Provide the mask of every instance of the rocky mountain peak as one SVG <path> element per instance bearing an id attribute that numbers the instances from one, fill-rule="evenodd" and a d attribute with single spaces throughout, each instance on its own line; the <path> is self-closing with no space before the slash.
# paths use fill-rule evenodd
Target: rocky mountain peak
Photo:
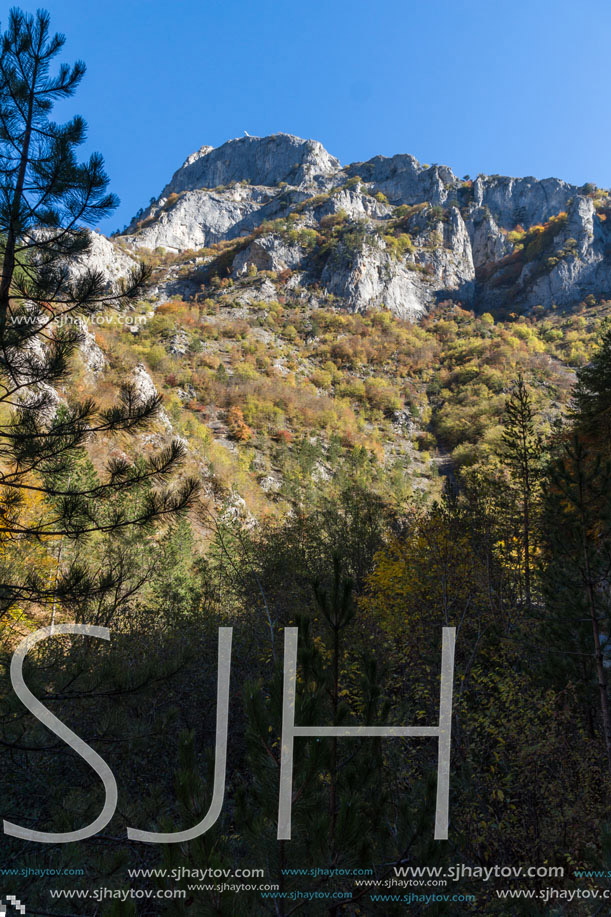
<path id="1" fill-rule="evenodd" d="M 321 143 L 313 140 L 305 140 L 286 133 L 279 133 L 265 137 L 246 136 L 228 141 L 218 148 L 205 146 L 189 157 L 162 191 L 161 198 L 167 198 L 169 194 L 200 189 L 210 189 L 236 182 L 246 182 L 253 185 L 274 186 L 283 181 L 296 186 L 313 183 L 337 172 L 340 167 L 339 161 L 325 150 Z"/>
<path id="2" fill-rule="evenodd" d="M 458 178 L 447 165 L 423 165 L 411 155 L 379 156 L 343 167 L 319 142 L 281 133 L 265 137 L 246 137 L 230 140 L 219 147 L 203 146 L 188 158 L 148 209 L 140 213 L 123 236 L 124 247 L 199 253 L 209 267 L 202 273 L 246 285 L 255 273 L 291 272 L 293 288 L 305 297 L 326 298 L 352 311 L 386 307 L 402 317 L 416 318 L 439 302 L 451 299 L 470 308 L 499 312 L 528 311 L 537 306 L 568 305 L 590 298 L 609 297 L 611 273 L 611 198 L 593 185 L 575 186 L 558 179 L 516 178 L 498 175 Z M 192 288 L 201 289 L 201 267 Z M 268 276 L 271 299 L 278 294 Z M 222 258 L 210 247 L 223 247 Z"/>

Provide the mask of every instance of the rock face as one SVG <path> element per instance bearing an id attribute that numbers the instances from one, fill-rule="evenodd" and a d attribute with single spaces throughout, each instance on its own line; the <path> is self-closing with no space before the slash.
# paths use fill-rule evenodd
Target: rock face
<path id="1" fill-rule="evenodd" d="M 161 198 L 167 198 L 170 194 L 204 188 L 214 188 L 234 182 L 245 182 L 252 185 L 274 186 L 283 181 L 294 186 L 307 185 L 318 182 L 335 174 L 340 168 L 339 161 L 329 154 L 318 141 L 306 140 L 287 134 L 281 133 L 264 138 L 248 137 L 231 140 L 216 149 L 206 145 L 189 157 L 164 189 Z"/>
<path id="2" fill-rule="evenodd" d="M 611 261 L 609 247 L 611 238 L 605 222 L 601 223 L 597 216 L 591 199 L 583 196 L 576 196 L 569 207 L 566 226 L 556 240 L 555 251 L 569 251 L 568 255 L 561 258 L 544 276 L 538 277 L 527 292 L 530 299 L 546 304 L 566 301 L 567 291 L 579 291 L 581 299 L 591 294 L 597 298 L 601 295 L 608 296 L 611 291 Z"/>
<path id="3" fill-rule="evenodd" d="M 134 387 L 136 399 L 139 403 L 145 403 L 158 396 L 156 387 L 144 364 L 140 363 L 133 370 L 132 383 Z"/>
<path id="4" fill-rule="evenodd" d="M 328 291 L 342 300 L 354 311 L 360 311 L 366 308 L 385 306 L 402 317 L 410 317 L 418 314 L 432 303 L 432 294 L 413 272 L 409 270 L 400 262 L 389 259 L 385 246 L 373 234 L 360 251 L 353 253 L 340 250 L 327 263 L 322 273 L 322 282 Z"/>
<path id="5" fill-rule="evenodd" d="M 500 176 L 479 176 L 473 184 L 473 203 L 477 206 L 485 206 L 491 211 L 499 225 L 507 229 L 512 229 L 518 224 L 528 227 L 534 224 L 545 222 L 553 215 L 566 209 L 568 201 L 577 191 L 575 187 L 557 179 L 551 178 L 538 181 L 532 177 L 518 179 Z"/>
<path id="6" fill-rule="evenodd" d="M 249 215 L 258 213 L 262 206 L 270 200 L 270 195 L 266 191 L 238 186 L 221 193 L 196 190 L 185 193 L 177 199 L 162 199 L 158 206 L 152 209 L 138 236 L 138 245 L 150 249 L 161 247 L 177 251 L 205 247 L 226 238 L 231 238 L 250 231 L 258 220 L 249 221 Z"/>
<path id="7" fill-rule="evenodd" d="M 71 263 L 69 268 L 75 277 L 86 268 L 95 271 L 99 271 L 112 284 L 129 275 L 132 270 L 137 267 L 137 262 L 109 239 L 96 232 L 90 232 L 90 238 L 91 242 L 89 251 L 84 254 L 79 261 Z"/>
<path id="8" fill-rule="evenodd" d="M 511 252 L 513 247 L 503 232 L 497 224 L 490 210 L 486 207 L 473 207 L 467 220 L 467 224 L 471 245 L 471 251 L 473 263 L 476 268 L 492 263 L 496 263 Z"/>
<path id="9" fill-rule="evenodd" d="M 516 178 L 479 175 L 474 181 L 457 178 L 448 166 L 424 166 L 411 156 L 378 157 L 344 167 L 317 142 L 282 133 L 263 138 L 247 137 L 229 141 L 216 149 L 206 145 L 190 156 L 147 210 L 140 213 L 124 233 L 122 242 L 133 250 L 162 248 L 177 252 L 206 249 L 216 243 L 224 243 L 222 275 L 241 283 L 261 272 L 293 274 L 287 288 L 319 299 L 326 296 L 354 311 L 384 306 L 405 318 L 416 318 L 440 301 L 452 299 L 472 308 L 502 311 L 527 311 L 535 306 L 568 305 L 593 295 L 596 299 L 611 297 L 611 217 L 611 197 L 591 185 L 579 188 L 557 179 Z M 214 252 L 203 253 L 212 271 L 221 269 Z"/>
<path id="10" fill-rule="evenodd" d="M 97 343 L 94 334 L 90 332 L 85 323 L 80 321 L 82 339 L 80 343 L 80 352 L 87 370 L 95 376 L 105 368 L 106 364 L 106 359 L 101 349 Z"/>
<path id="11" fill-rule="evenodd" d="M 365 163 L 357 163 L 348 167 L 346 172 L 349 177 L 360 176 L 365 182 L 371 182 L 375 191 L 383 193 L 392 204 L 406 203 L 415 204 L 425 202 L 435 205 L 444 203 L 450 198 L 450 193 L 457 181 L 451 170 L 443 166 L 423 167 L 413 156 L 403 154 L 390 157 L 377 156 Z"/>
<path id="12" fill-rule="evenodd" d="M 287 243 L 280 237 L 272 233 L 253 240 L 249 245 L 235 256 L 232 267 L 234 276 L 238 277 L 248 272 L 249 268 L 253 267 L 260 271 L 282 271 L 288 269 L 295 269 L 300 266 L 304 257 L 304 251 L 299 245 Z"/>

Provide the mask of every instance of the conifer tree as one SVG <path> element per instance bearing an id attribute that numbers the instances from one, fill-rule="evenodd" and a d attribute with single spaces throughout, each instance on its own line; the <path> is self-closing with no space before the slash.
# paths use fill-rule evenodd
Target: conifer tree
<path id="1" fill-rule="evenodd" d="M 593 658 L 605 747 L 611 776 L 611 715 L 603 649 L 603 632 L 609 633 L 611 622 L 611 606 L 608 595 L 608 580 L 611 567 L 611 467 L 599 457 L 591 457 L 578 434 L 574 433 L 562 442 L 550 467 L 545 522 L 550 558 L 546 572 L 548 605 L 556 614 L 552 635 L 568 638 L 570 649 L 565 643 L 565 649 L 574 656 L 578 664 L 590 660 L 585 672 L 591 677 L 591 662 Z M 590 629 L 589 649 L 584 637 L 586 623 Z"/>
<path id="2" fill-rule="evenodd" d="M 303 888 L 303 879 L 287 870 L 329 864 L 339 868 L 371 866 L 378 879 L 392 873 L 392 866 L 423 847 L 429 851 L 430 819 L 433 810 L 428 779 L 406 789 L 404 745 L 379 739 L 297 739 L 293 770 L 292 836 L 290 842 L 276 840 L 278 804 L 280 746 L 277 736 L 282 718 L 283 672 L 279 664 L 272 679 L 250 683 L 246 688 L 247 775 L 236 803 L 236 821 L 250 850 L 255 847 L 284 893 Z M 311 725 L 387 724 L 393 717 L 383 690 L 384 679 L 381 664 L 360 648 L 352 579 L 345 576 L 337 556 L 330 572 L 311 583 L 314 602 L 309 612 L 296 617 L 299 628 L 296 724 Z M 310 905 L 312 914 L 341 914 L 345 908 L 338 901 Z M 289 915 L 296 907 L 290 900 L 274 902 L 276 914 Z M 365 899 L 366 889 L 353 888 L 352 908 Z M 329 878 L 321 874 L 314 887 L 322 890 L 329 887 Z M 403 710 L 393 716 L 405 717 Z"/>
<path id="3" fill-rule="evenodd" d="M 607 458 L 611 458 L 611 323 L 604 328 L 599 348 L 590 363 L 580 369 L 574 395 L 573 420 L 580 430 L 592 441 L 597 443 Z"/>
<path id="4" fill-rule="evenodd" d="M 34 17 L 13 8 L 0 48 L 0 447 L 0 549 L 0 615 L 16 602 L 54 604 L 58 595 L 75 597 L 113 586 L 107 575 L 97 578 L 82 566 L 63 570 L 54 585 L 18 576 L 10 555 L 17 550 L 23 556 L 34 543 L 81 539 L 99 532 L 109 533 L 174 515 L 192 501 L 197 484 L 191 479 L 174 488 L 163 485 L 183 457 L 183 447 L 177 442 L 148 459 L 131 462 L 125 456 L 109 458 L 105 474 L 79 483 L 71 472 L 75 460 L 93 438 L 138 430 L 156 415 L 159 397 L 141 398 L 132 384 L 124 385 L 117 405 L 103 409 L 92 399 L 73 400 L 58 412 L 56 388 L 69 382 L 71 358 L 82 336 L 82 322 L 99 310 L 120 307 L 141 293 L 148 273 L 137 267 L 127 279 L 113 286 L 102 273 L 86 263 L 93 241 L 89 228 L 116 208 L 117 198 L 110 194 L 102 157 L 94 152 L 86 162 L 78 162 L 76 150 L 86 137 L 86 122 L 78 115 L 62 125 L 51 120 L 53 105 L 73 96 L 86 70 L 83 62 L 53 66 L 66 38 L 50 32 L 50 14 L 39 10 Z M 41 511 L 34 517 L 23 510 L 32 493 L 42 498 Z M 128 490 L 139 495 L 139 500 L 122 499 Z"/>
<path id="5" fill-rule="evenodd" d="M 508 468 L 519 495 L 524 576 L 524 589 L 526 604 L 530 608 L 532 601 L 532 556 L 533 512 L 539 493 L 542 463 L 542 446 L 540 437 L 535 432 L 534 417 L 531 398 L 521 373 L 505 408 L 502 458 Z"/>
<path id="6" fill-rule="evenodd" d="M 549 559 L 546 576 L 549 607 L 556 611 L 555 628 L 570 640 L 584 683 L 591 684 L 593 658 L 602 727 L 609 769 L 611 774 L 611 713 L 603 644 L 611 632 L 611 608 L 608 585 L 611 568 L 611 327 L 607 327 L 603 334 L 600 346 L 590 363 L 579 371 L 568 429 L 561 436 L 550 466 L 545 522 Z M 591 633 L 586 640 L 586 625 Z"/>

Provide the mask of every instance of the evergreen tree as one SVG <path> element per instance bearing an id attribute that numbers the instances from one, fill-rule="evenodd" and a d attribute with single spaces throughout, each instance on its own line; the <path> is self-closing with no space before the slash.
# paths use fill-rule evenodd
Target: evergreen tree
<path id="1" fill-rule="evenodd" d="M 608 765 L 611 774 L 611 714 L 603 645 L 611 633 L 611 607 L 608 588 L 611 558 L 611 326 L 607 325 L 603 332 L 600 345 L 589 364 L 580 369 L 568 429 L 560 439 L 559 446 L 550 467 L 550 484 L 547 502 L 546 528 L 550 558 L 547 574 L 551 607 L 565 606 L 558 619 L 574 637 L 574 651 L 588 682 L 593 658 Z M 590 647 L 584 646 L 584 629 L 589 623 Z"/>
<path id="2" fill-rule="evenodd" d="M 55 388 L 69 380 L 71 358 L 82 334 L 80 322 L 101 309 L 119 307 L 140 293 L 148 273 L 136 268 L 128 279 L 112 287 L 102 273 L 86 265 L 93 238 L 87 228 L 114 210 L 118 200 L 110 193 L 102 157 L 95 152 L 84 164 L 77 160 L 76 149 L 85 140 L 86 124 L 79 115 L 62 125 L 50 119 L 54 104 L 72 97 L 86 71 L 83 63 L 61 64 L 55 74 L 50 71 L 66 39 L 49 31 L 49 14 L 41 10 L 33 17 L 14 8 L 2 40 L 0 55 L 0 402 L 0 545 L 3 559 L 0 565 L 0 615 L 17 602 L 55 605 L 58 596 L 75 598 L 114 587 L 107 574 L 90 573 L 83 565 L 62 570 L 52 585 L 32 577 L 17 576 L 13 554 L 26 555 L 33 545 L 79 539 L 173 516 L 193 500 L 197 482 L 188 479 L 175 488 L 163 485 L 183 457 L 183 447 L 177 442 L 152 457 L 131 463 L 125 456 L 109 458 L 104 478 L 79 483 L 70 469 L 91 438 L 138 430 L 155 416 L 160 398 L 140 398 L 133 385 L 124 385 L 118 404 L 102 410 L 93 399 L 72 400 L 63 411 L 57 411 Z M 33 495 L 41 500 L 37 513 L 25 512 Z M 131 489 L 140 497 L 130 505 L 122 496 Z"/>
<path id="3" fill-rule="evenodd" d="M 604 328 L 599 348 L 590 363 L 580 369 L 574 395 L 573 414 L 573 422 L 590 440 L 599 445 L 600 449 L 606 453 L 607 458 L 611 458 L 611 323 Z"/>
<path id="4" fill-rule="evenodd" d="M 509 470 L 518 492 L 521 505 L 521 536 L 523 556 L 524 582 L 524 593 L 527 606 L 532 606 L 532 562 L 533 512 L 539 495 L 542 461 L 542 445 L 540 437 L 535 432 L 534 417 L 531 398 L 521 373 L 505 408 L 502 457 Z"/>
<path id="5" fill-rule="evenodd" d="M 574 653 L 578 664 L 593 659 L 598 692 L 602 727 L 609 769 L 611 775 L 611 717 L 603 650 L 602 628 L 608 635 L 611 622 L 611 607 L 608 594 L 608 579 L 611 568 L 611 468 L 597 456 L 592 458 L 577 434 L 573 434 L 561 443 L 550 469 L 545 524 L 550 555 L 546 575 L 548 586 L 548 606 L 556 612 L 555 635 L 559 632 L 570 640 L 568 652 Z M 590 650 L 584 641 L 584 627 L 588 621 L 590 629 Z"/>
<path id="6" fill-rule="evenodd" d="M 290 842 L 276 840 L 278 809 L 280 746 L 278 735 L 282 718 L 283 671 L 279 664 L 272 678 L 251 683 L 246 690 L 246 724 L 248 745 L 245 778 L 236 801 L 236 827 L 248 849 L 256 849 L 260 860 L 265 863 L 283 893 L 303 889 L 303 877 L 282 870 L 328 865 L 335 868 L 371 866 L 379 880 L 392 873 L 392 866 L 420 853 L 435 860 L 439 853 L 431 839 L 434 784 L 426 777 L 410 783 L 405 759 L 410 757 L 403 743 L 369 738 L 297 739 L 293 770 L 292 836 Z M 333 570 L 311 584 L 314 601 L 309 613 L 299 614 L 298 681 L 295 722 L 301 725 L 386 725 L 395 717 L 404 723 L 405 710 L 392 714 L 383 690 L 388 675 L 362 646 L 369 640 L 360 633 L 352 585 L 336 557 Z M 337 901 L 310 905 L 311 913 L 344 914 L 346 907 Z M 355 887 L 348 878 L 341 883 L 345 889 L 353 888 L 352 910 L 366 900 L 367 889 Z M 273 903 L 276 914 L 289 915 L 295 908 L 294 902 L 279 900 Z M 324 890 L 329 887 L 329 877 L 320 875 L 314 888 Z"/>

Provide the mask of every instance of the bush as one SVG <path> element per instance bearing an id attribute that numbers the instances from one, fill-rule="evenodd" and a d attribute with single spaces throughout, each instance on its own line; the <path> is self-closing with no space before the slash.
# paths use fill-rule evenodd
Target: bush
<path id="1" fill-rule="evenodd" d="M 478 458 L 479 448 L 475 445 L 469 442 L 458 445 L 452 452 L 452 461 L 458 466 L 469 466 L 475 464 Z"/>
<path id="2" fill-rule="evenodd" d="M 236 379 L 241 382 L 255 380 L 259 378 L 259 374 L 256 368 L 250 363 L 245 362 L 234 365 L 234 375 Z"/>
<path id="3" fill-rule="evenodd" d="M 348 180 L 344 185 L 344 189 L 350 190 L 357 187 L 363 181 L 360 175 L 356 175 Z"/>
<path id="4" fill-rule="evenodd" d="M 239 442 L 247 442 L 252 438 L 253 432 L 245 422 L 242 410 L 239 407 L 235 406 L 230 408 L 227 414 L 227 424 L 230 434 Z"/>
<path id="5" fill-rule="evenodd" d="M 382 411 L 386 413 L 393 411 L 398 410 L 402 407 L 402 402 L 399 395 L 389 382 L 384 379 L 378 379 L 372 378 L 365 381 L 365 396 L 371 407 Z"/>
<path id="6" fill-rule="evenodd" d="M 400 259 L 408 252 L 412 252 L 414 248 L 412 240 L 410 235 L 406 233 L 402 233 L 398 235 L 384 235 L 383 238 L 387 248 L 393 257 Z"/>
<path id="7" fill-rule="evenodd" d="M 333 374 L 322 369 L 317 369 L 309 378 L 312 383 L 318 388 L 328 390 L 331 388 L 333 381 Z"/>
<path id="8" fill-rule="evenodd" d="M 329 230 L 344 224 L 347 218 L 347 214 L 344 210 L 340 210 L 336 213 L 324 215 L 320 221 L 320 225 L 323 230 Z"/>
<path id="9" fill-rule="evenodd" d="M 156 371 L 160 370 L 167 357 L 165 349 L 159 344 L 153 344 L 144 356 L 147 364 L 151 370 Z"/>
<path id="10" fill-rule="evenodd" d="M 338 386 L 337 391 L 338 396 L 348 398 L 352 400 L 362 401 L 366 398 L 365 389 L 365 383 L 359 379 L 350 379 L 344 381 Z"/>

